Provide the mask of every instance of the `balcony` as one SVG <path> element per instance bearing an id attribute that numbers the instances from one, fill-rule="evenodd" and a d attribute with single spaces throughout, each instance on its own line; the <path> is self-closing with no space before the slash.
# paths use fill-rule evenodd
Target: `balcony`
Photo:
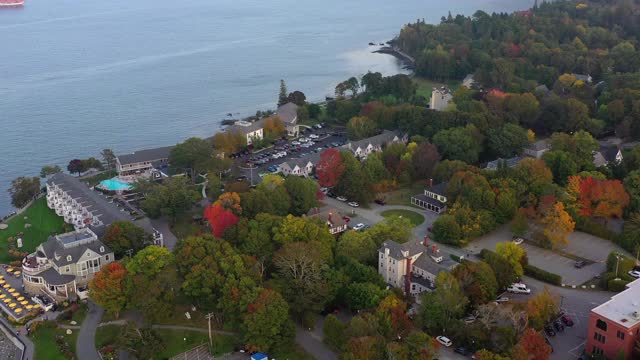
<path id="1" fill-rule="evenodd" d="M 22 262 L 22 268 L 24 273 L 30 275 L 34 275 L 48 269 L 52 266 L 50 262 L 46 258 L 38 257 L 33 253 L 24 258 Z"/>

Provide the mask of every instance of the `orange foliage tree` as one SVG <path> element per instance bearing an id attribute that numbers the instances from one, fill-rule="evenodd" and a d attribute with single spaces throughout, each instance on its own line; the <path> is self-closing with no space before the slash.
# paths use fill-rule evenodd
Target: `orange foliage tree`
<path id="1" fill-rule="evenodd" d="M 220 195 L 217 200 L 212 205 L 218 205 L 222 206 L 226 210 L 230 211 L 238 216 L 242 214 L 241 200 L 239 195 L 235 192 L 227 192 Z"/>
<path id="2" fill-rule="evenodd" d="M 340 152 L 336 149 L 327 149 L 321 153 L 319 161 L 316 167 L 316 171 L 320 185 L 326 187 L 332 187 L 336 185 L 340 177 L 345 172 L 345 166 Z"/>
<path id="3" fill-rule="evenodd" d="M 622 183 L 618 180 L 606 180 L 602 181 L 589 177 L 582 179 L 580 185 L 580 193 L 578 199 L 580 206 L 580 215 L 599 217 L 607 219 L 615 217 L 621 217 L 624 209 L 629 204 L 630 198 L 626 192 Z"/>
<path id="4" fill-rule="evenodd" d="M 273 116 L 275 117 L 270 117 L 266 119 L 265 118 L 264 126 L 264 130 L 267 135 L 276 135 L 276 136 L 281 134 L 284 133 L 285 129 L 285 125 L 283 121 L 281 120 L 279 116 Z"/>
<path id="5" fill-rule="evenodd" d="M 542 360 L 548 360 L 551 353 L 551 349 L 549 345 L 547 345 L 542 335 L 538 332 L 533 329 L 528 328 L 520 339 L 518 345 L 529 355 L 529 359 Z"/>
<path id="6" fill-rule="evenodd" d="M 108 312 L 118 317 L 120 311 L 124 309 L 127 300 L 126 287 L 127 272 L 125 267 L 119 262 L 112 262 L 105 266 L 97 273 L 89 284 L 90 296 L 93 301 L 101 306 Z"/>

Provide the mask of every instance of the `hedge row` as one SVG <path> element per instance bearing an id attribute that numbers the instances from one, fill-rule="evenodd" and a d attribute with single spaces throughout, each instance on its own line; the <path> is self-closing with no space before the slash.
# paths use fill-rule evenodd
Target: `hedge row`
<path id="1" fill-rule="evenodd" d="M 524 270 L 525 274 L 531 277 L 539 280 L 545 282 L 549 283 L 553 285 L 560 286 L 562 283 L 562 277 L 558 275 L 544 270 L 539 268 L 532 265 L 525 265 Z"/>
<path id="2" fill-rule="evenodd" d="M 626 286 L 629 282 L 622 279 L 613 279 L 607 282 L 607 290 L 614 292 L 620 292 L 624 290 L 625 290 Z"/>

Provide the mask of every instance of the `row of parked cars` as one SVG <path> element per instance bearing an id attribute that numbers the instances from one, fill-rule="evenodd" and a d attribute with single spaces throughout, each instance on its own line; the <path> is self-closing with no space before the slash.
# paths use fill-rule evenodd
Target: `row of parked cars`
<path id="1" fill-rule="evenodd" d="M 544 330 L 547 335 L 552 337 L 556 335 L 556 333 L 565 331 L 565 327 L 571 327 L 575 324 L 572 319 L 569 315 L 565 313 L 561 313 L 559 317 L 553 321 L 544 326 Z"/>

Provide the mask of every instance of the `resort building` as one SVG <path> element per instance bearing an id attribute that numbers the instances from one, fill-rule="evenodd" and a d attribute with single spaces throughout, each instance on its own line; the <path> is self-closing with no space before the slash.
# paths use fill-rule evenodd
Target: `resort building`
<path id="1" fill-rule="evenodd" d="M 444 258 L 435 244 L 429 246 L 427 237 L 422 241 L 412 240 L 404 244 L 400 244 L 392 240 L 386 240 L 378 250 L 378 269 L 387 284 L 394 287 L 403 289 L 406 294 L 417 295 L 425 291 L 430 291 L 435 289 L 435 280 L 438 274 L 443 271 L 450 271 L 458 264 L 453 261 Z"/>
<path id="2" fill-rule="evenodd" d="M 285 162 L 281 163 L 278 167 L 279 172 L 285 175 L 293 175 L 307 177 L 311 176 L 314 170 L 316 165 L 320 160 L 320 153 L 311 153 L 310 155 L 303 158 L 297 159 L 290 159 Z"/>
<path id="3" fill-rule="evenodd" d="M 137 219 L 125 206 L 119 207 L 114 201 L 98 191 L 90 188 L 76 177 L 62 173 L 58 173 L 49 178 L 46 185 L 47 189 L 47 206 L 55 211 L 57 215 L 63 217 L 65 222 L 73 226 L 77 230 L 88 228 L 101 237 L 109 225 L 115 221 L 130 221 L 140 227 L 153 236 L 154 244 L 163 246 L 163 234 L 152 227 L 148 218 Z"/>
<path id="4" fill-rule="evenodd" d="M 309 210 L 307 214 L 308 217 L 316 217 L 321 219 L 327 224 L 329 231 L 332 235 L 336 235 L 341 233 L 347 230 L 348 226 L 346 222 L 340 214 L 338 210 L 333 208 L 331 208 L 320 212 L 318 208 L 314 208 Z"/>
<path id="5" fill-rule="evenodd" d="M 155 169 L 162 169 L 168 165 L 169 155 L 174 146 L 166 146 L 168 147 L 163 147 L 138 151 L 130 154 L 116 156 L 116 170 L 119 178 L 123 180 L 134 181 L 140 178 L 150 178 L 152 175 Z"/>
<path id="6" fill-rule="evenodd" d="M 407 135 L 396 131 L 392 131 L 384 130 L 381 134 L 368 138 L 357 141 L 350 142 L 342 146 L 342 148 L 351 151 L 357 158 L 364 159 L 370 154 L 374 152 L 378 152 L 382 151 L 384 147 L 392 143 L 399 142 L 407 143 L 408 139 Z"/>
<path id="7" fill-rule="evenodd" d="M 522 159 L 522 157 L 516 157 L 505 159 L 499 158 L 490 162 L 488 162 L 485 168 L 487 170 L 493 170 L 493 171 L 497 170 L 501 167 L 506 168 L 514 168 Z"/>
<path id="8" fill-rule="evenodd" d="M 100 241 L 95 233 L 87 228 L 67 233 L 53 236 L 37 247 L 35 252 L 24 258 L 22 264 L 22 275 L 25 292 L 34 295 L 47 294 L 56 301 L 72 300 L 77 297 L 84 298 L 87 294 L 85 289 L 89 282 L 102 266 L 114 261 L 114 254 L 112 250 Z"/>
<path id="9" fill-rule="evenodd" d="M 593 356 L 600 355 L 608 359 L 637 359 L 634 355 L 634 346 L 640 338 L 640 279 L 627 284 L 627 289 L 615 295 L 607 302 L 591 310 L 589 318 L 585 349 L 586 353 Z"/>
<path id="10" fill-rule="evenodd" d="M 289 136 L 297 136 L 299 133 L 299 126 L 297 123 L 297 114 L 298 106 L 291 102 L 289 102 L 277 108 L 276 114 L 283 122 Z"/>
<path id="11" fill-rule="evenodd" d="M 531 144 L 523 150 L 526 156 L 532 157 L 540 160 L 542 156 L 545 152 L 549 151 L 551 146 L 547 140 L 543 139 L 544 140 L 539 140 Z"/>
<path id="12" fill-rule="evenodd" d="M 245 137 L 247 145 L 252 145 L 252 142 L 262 140 L 264 136 L 264 120 L 260 120 L 253 122 L 238 120 L 234 124 L 227 129 L 228 132 L 240 133 Z"/>
<path id="13" fill-rule="evenodd" d="M 447 182 L 440 183 L 434 186 L 431 179 L 430 181 L 430 186 L 424 190 L 424 193 L 416 195 L 411 198 L 411 203 L 415 205 L 424 209 L 432 211 L 438 214 L 440 214 L 446 210 L 446 204 L 447 200 L 446 193 Z"/>
<path id="14" fill-rule="evenodd" d="M 596 167 L 605 166 L 609 164 L 619 164 L 622 162 L 623 158 L 622 152 L 620 148 L 616 146 L 609 147 L 605 146 L 601 146 L 599 150 L 595 152 L 593 158 L 593 162 Z"/>
<path id="15" fill-rule="evenodd" d="M 453 99 L 453 95 L 451 94 L 450 90 L 443 86 L 439 89 L 437 88 L 433 88 L 431 96 L 429 109 L 437 111 L 442 111 L 446 109 L 449 105 Z"/>

